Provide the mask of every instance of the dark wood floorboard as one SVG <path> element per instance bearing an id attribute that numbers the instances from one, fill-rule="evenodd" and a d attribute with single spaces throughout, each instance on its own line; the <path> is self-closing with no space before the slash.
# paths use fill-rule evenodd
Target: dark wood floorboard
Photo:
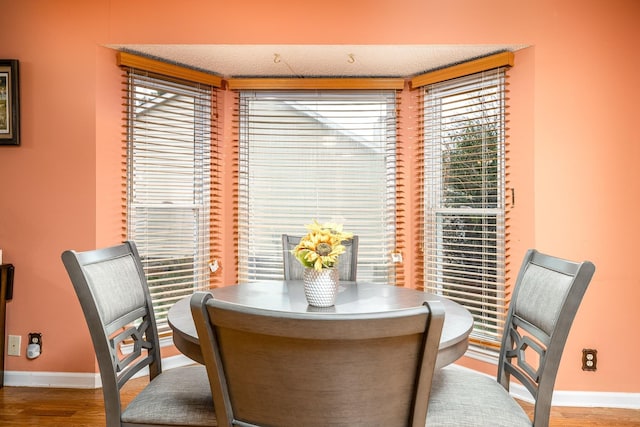
<path id="1" fill-rule="evenodd" d="M 102 393 L 101 389 L 95 390 L 62 389 L 22 387 L 8 387 L 0 388 L 0 427 L 88 427 L 101 426 L 105 424 Z M 636 427 L 640 426 L 640 410 L 601 408 L 554 407 L 552 411 L 551 427 Z M 128 403 L 149 380 L 145 377 L 131 381 L 123 391 L 123 402 Z M 523 403 L 523 407 L 531 414 L 531 405 Z"/>

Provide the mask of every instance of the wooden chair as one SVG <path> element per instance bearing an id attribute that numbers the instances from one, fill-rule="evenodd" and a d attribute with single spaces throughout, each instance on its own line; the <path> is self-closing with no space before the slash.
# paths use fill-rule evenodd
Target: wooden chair
<path id="1" fill-rule="evenodd" d="M 338 263 L 339 279 L 343 281 L 356 281 L 357 271 L 358 249 L 359 238 L 356 234 L 351 239 L 341 242 L 345 247 L 345 252 L 341 255 Z M 282 238 L 284 273 L 284 280 L 302 280 L 304 271 L 304 268 L 291 252 L 299 243 L 301 236 L 294 236 L 283 234 Z"/>
<path id="2" fill-rule="evenodd" d="M 103 390 L 107 426 L 206 426 L 217 425 L 210 389 L 204 367 L 200 365 L 177 368 L 163 372 L 155 317 L 146 280 L 137 250 L 133 242 L 126 242 L 120 245 L 85 252 L 65 251 L 62 255 L 62 260 L 70 277 L 81 305 L 91 335 L 99 367 Z M 149 369 L 150 382 L 123 411 L 119 390 L 136 374 L 145 368 Z M 120 354 L 120 346 L 125 340 L 130 341 L 133 348 L 130 354 Z"/>
<path id="3" fill-rule="evenodd" d="M 499 356 L 497 381 L 484 375 L 452 366 L 441 369 L 434 378 L 427 420 L 427 426 L 460 426 L 489 427 L 548 426 L 554 385 L 563 350 L 572 322 L 595 269 L 591 262 L 578 263 L 561 259 L 530 250 L 526 255 L 517 279 L 507 318 Z M 516 377 L 528 390 L 535 400 L 533 423 L 522 408 L 509 394 L 510 376 Z"/>
<path id="4" fill-rule="evenodd" d="M 220 425 L 235 426 L 323 427 L 330 426 L 425 426 L 429 393 L 445 312 L 440 302 L 392 312 L 352 315 L 333 313 L 301 313 L 260 310 L 217 300 L 209 293 L 201 292 L 191 298 L 191 308 L 207 369 Z"/>

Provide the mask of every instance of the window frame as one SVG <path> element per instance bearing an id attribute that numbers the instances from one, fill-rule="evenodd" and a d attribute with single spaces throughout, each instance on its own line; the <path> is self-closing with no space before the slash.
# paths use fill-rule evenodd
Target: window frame
<path id="1" fill-rule="evenodd" d="M 213 84 L 220 81 L 203 73 L 120 52 L 117 63 L 123 68 L 124 114 L 125 144 L 123 199 L 123 238 L 135 241 L 140 253 L 152 299 L 162 346 L 172 344 L 166 316 L 168 310 L 174 302 L 196 290 L 210 289 L 210 266 L 213 253 L 211 245 L 213 194 L 212 178 L 216 166 L 212 159 L 215 155 L 216 97 Z M 173 235 L 154 235 L 152 217 L 137 216 L 137 208 L 157 212 L 156 219 L 162 220 L 162 233 L 174 229 Z M 156 109 L 158 115 L 145 120 L 138 114 L 146 108 Z M 167 206 L 183 210 L 183 215 L 165 215 Z M 175 257 L 186 250 L 192 261 L 185 263 L 181 262 Z M 153 266 L 152 258 L 166 266 L 159 270 Z M 139 89 L 144 91 L 145 99 L 141 101 Z M 192 231 L 184 233 L 185 227 Z"/>
<path id="2" fill-rule="evenodd" d="M 456 66 L 447 71 L 439 71 L 436 76 L 423 76 L 414 80 L 415 85 L 420 88 L 423 108 L 421 141 L 424 145 L 421 149 L 422 160 L 420 166 L 424 170 L 420 187 L 425 205 L 419 210 L 424 216 L 417 238 L 424 244 L 423 274 L 425 290 L 442 294 L 441 270 L 443 267 L 440 263 L 442 252 L 438 252 L 437 246 L 440 236 L 430 240 L 429 232 L 438 234 L 437 217 L 447 214 L 468 215 L 468 209 L 444 208 L 430 209 L 429 203 L 438 204 L 438 200 L 427 201 L 431 189 L 435 187 L 436 198 L 443 193 L 441 182 L 434 184 L 427 181 L 431 179 L 441 181 L 442 163 L 428 165 L 429 159 L 437 158 L 432 151 L 441 149 L 430 145 L 425 141 L 436 139 L 431 133 L 438 131 L 440 124 L 427 124 L 427 92 L 430 85 L 443 85 L 454 84 L 456 80 L 481 75 L 485 72 L 491 73 L 496 72 L 500 73 L 500 107 L 501 115 L 499 127 L 498 168 L 497 198 L 495 208 L 477 208 L 476 212 L 497 216 L 496 231 L 496 262 L 497 270 L 495 275 L 496 285 L 491 303 L 494 311 L 493 329 L 487 333 L 482 332 L 487 320 L 481 315 L 474 315 L 474 330 L 471 336 L 468 355 L 482 359 L 493 360 L 497 357 L 506 313 L 509 305 L 510 285 L 507 268 L 508 253 L 510 249 L 505 236 L 510 210 L 506 202 L 507 174 L 508 164 L 507 160 L 506 109 L 506 70 L 513 65 L 513 55 L 508 53 L 495 56 L 494 61 L 481 61 L 473 73 L 461 72 Z M 457 302 L 472 309 L 464 298 L 453 298 Z M 482 68 L 488 63 L 493 67 L 488 70 Z"/>
<path id="3" fill-rule="evenodd" d="M 282 263 L 280 234 L 301 235 L 305 232 L 304 225 L 310 223 L 314 219 L 321 221 L 328 221 L 336 218 L 324 216 L 316 219 L 312 214 L 303 215 L 292 222 L 278 226 L 276 222 L 271 241 L 266 243 L 270 249 L 272 259 L 269 265 L 273 265 L 273 277 L 256 277 L 248 267 L 247 260 L 251 251 L 250 246 L 252 238 L 249 238 L 247 213 L 250 209 L 247 205 L 246 195 L 248 180 L 242 164 L 247 155 L 246 138 L 247 130 L 243 120 L 242 111 L 245 107 L 241 106 L 239 123 L 239 156 L 241 160 L 239 170 L 239 186 L 240 190 L 239 201 L 238 238 L 239 282 L 252 280 L 269 279 L 278 279 L 283 267 L 278 268 L 278 260 Z M 384 191 L 385 205 L 380 211 L 388 218 L 385 226 L 381 226 L 383 235 L 386 256 L 381 255 L 376 258 L 372 258 L 371 243 L 360 239 L 359 258 L 360 269 L 358 280 L 365 279 L 382 281 L 395 284 L 395 265 L 392 260 L 391 255 L 396 249 L 395 234 L 396 219 L 395 206 L 396 200 L 395 185 L 390 186 L 389 181 L 391 176 L 395 177 L 396 158 L 395 147 L 395 138 L 397 122 L 396 99 L 387 114 L 393 114 L 393 121 L 391 126 L 387 122 L 387 133 L 393 134 L 393 148 L 386 144 L 385 153 L 386 157 L 385 176 L 386 182 Z M 240 97 L 247 96 L 272 96 L 276 94 L 287 95 L 293 99 L 311 95 L 315 93 L 320 97 L 330 97 L 334 94 L 340 94 L 340 98 L 347 95 L 343 87 L 338 90 L 327 89 L 323 88 L 316 90 L 306 91 L 296 90 L 295 92 L 283 90 L 258 91 L 246 90 L 240 92 Z M 378 279 L 361 274 L 367 266 L 371 268 L 377 268 L 381 266 L 385 269 L 384 278 Z M 344 223 L 345 230 L 361 235 L 357 227 L 361 225 L 356 221 L 350 220 Z M 366 91 L 358 90 L 353 90 L 354 97 L 361 93 L 364 97 Z M 387 96 L 392 93 L 396 94 L 395 90 L 387 89 Z M 252 211 L 253 219 L 257 213 Z M 241 105 L 247 101 L 240 101 Z M 385 101 L 388 106 L 390 101 Z M 391 241 L 389 236 L 394 236 Z"/>

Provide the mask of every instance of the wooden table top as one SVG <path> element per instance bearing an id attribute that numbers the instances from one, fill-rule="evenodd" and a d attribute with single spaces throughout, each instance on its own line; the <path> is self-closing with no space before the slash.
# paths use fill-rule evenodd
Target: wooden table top
<path id="1" fill-rule="evenodd" d="M 415 290 L 387 285 L 356 282 L 341 282 L 335 306 L 325 308 L 317 308 L 308 305 L 304 293 L 302 281 L 262 281 L 218 288 L 211 290 L 215 298 L 229 302 L 263 310 L 288 312 L 317 313 L 320 317 L 324 313 L 370 313 L 385 312 L 419 306 L 425 301 L 441 301 L 445 310 L 445 317 L 436 365 L 438 369 L 453 362 L 464 354 L 468 346 L 468 338 L 473 326 L 473 317 L 464 307 L 441 296 Z M 168 312 L 168 322 L 173 332 L 174 343 L 181 352 L 196 362 L 204 364 L 194 323 L 190 311 L 189 296 L 178 301 Z"/>

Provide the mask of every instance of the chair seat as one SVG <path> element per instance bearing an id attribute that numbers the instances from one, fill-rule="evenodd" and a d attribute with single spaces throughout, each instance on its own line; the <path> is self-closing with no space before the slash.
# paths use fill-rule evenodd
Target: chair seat
<path id="1" fill-rule="evenodd" d="M 428 409 L 427 421 L 426 426 L 431 427 L 449 426 L 454 427 L 507 427 L 532 426 L 532 422 L 522 408 L 495 379 L 466 369 L 454 366 L 448 366 L 437 371 L 434 375 Z"/>
<path id="2" fill-rule="evenodd" d="M 121 419 L 126 425 L 181 426 L 217 426 L 217 420 L 215 415 L 209 382 L 205 367 L 201 365 L 193 365 L 164 371 L 147 385 L 144 390 L 139 393 L 123 412 Z"/>

